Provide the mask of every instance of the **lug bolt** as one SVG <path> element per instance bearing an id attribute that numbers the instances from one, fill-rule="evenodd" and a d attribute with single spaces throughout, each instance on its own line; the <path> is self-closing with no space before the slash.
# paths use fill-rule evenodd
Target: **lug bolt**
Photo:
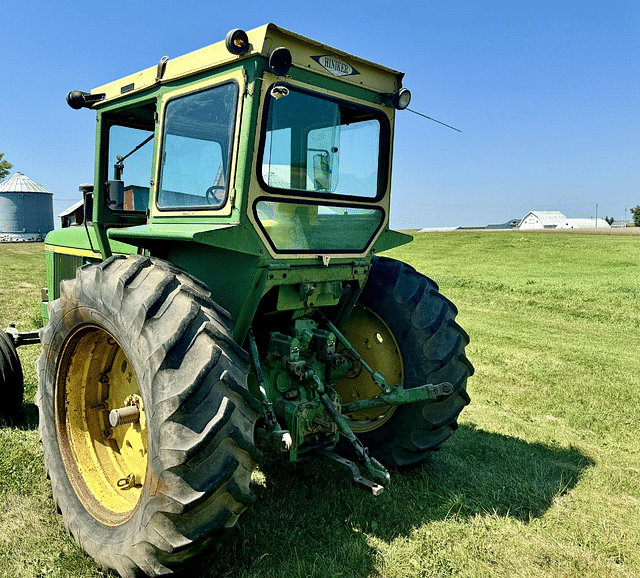
<path id="1" fill-rule="evenodd" d="M 134 405 L 112 410 L 109 414 L 109 422 L 113 428 L 123 425 L 134 423 L 139 421 L 140 415 L 140 409 L 135 405 Z"/>

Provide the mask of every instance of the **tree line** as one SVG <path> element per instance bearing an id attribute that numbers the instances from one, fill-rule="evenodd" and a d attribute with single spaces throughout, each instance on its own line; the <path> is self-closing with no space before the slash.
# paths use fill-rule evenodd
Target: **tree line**
<path id="1" fill-rule="evenodd" d="M 13 165 L 7 161 L 3 159 L 4 153 L 0 152 L 0 181 L 4 179 L 9 173 L 9 172 Z"/>

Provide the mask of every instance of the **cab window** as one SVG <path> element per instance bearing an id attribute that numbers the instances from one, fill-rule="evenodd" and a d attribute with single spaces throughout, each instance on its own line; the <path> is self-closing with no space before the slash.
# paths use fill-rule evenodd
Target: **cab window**
<path id="1" fill-rule="evenodd" d="M 222 207 L 226 202 L 229 186 L 230 160 L 238 91 L 236 83 L 227 83 L 213 88 L 170 99 L 165 109 L 160 175 L 157 205 L 159 209 L 214 209 Z"/>
<path id="2" fill-rule="evenodd" d="M 369 200 L 382 197 L 386 188 L 388 155 L 385 151 L 389 124 L 386 116 L 378 110 L 289 87 L 274 85 L 267 98 L 267 114 L 263 133 L 258 176 L 264 189 L 318 196 L 349 197 Z"/>
<path id="3" fill-rule="evenodd" d="M 108 184 L 105 197 L 107 205 L 112 211 L 137 212 L 145 212 L 148 206 L 150 181 L 152 173 L 153 141 L 155 123 L 154 116 L 156 107 L 154 103 L 120 111 L 115 114 L 106 116 L 109 120 L 108 145 L 108 179 L 122 180 L 118 187 L 114 182 Z"/>

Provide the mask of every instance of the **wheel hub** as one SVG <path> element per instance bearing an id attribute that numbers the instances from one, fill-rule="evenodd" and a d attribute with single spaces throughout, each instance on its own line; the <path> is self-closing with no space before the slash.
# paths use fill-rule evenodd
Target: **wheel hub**
<path id="1" fill-rule="evenodd" d="M 349 317 L 343 330 L 344 335 L 365 362 L 376 370 L 382 372 L 391 385 L 402 385 L 404 377 L 402 360 L 397 342 L 385 322 L 371 310 L 361 305 L 357 305 Z M 363 370 L 361 364 L 354 360 L 352 369 L 345 378 L 336 382 L 335 389 L 345 404 L 375 397 L 380 394 L 380 388 L 374 381 L 369 373 Z M 370 431 L 379 427 L 389 420 L 395 411 L 395 406 L 386 406 L 356 412 L 348 416 L 348 424 L 354 432 L 359 433 Z M 349 357 L 348 352 L 340 351 L 344 355 Z"/>
<path id="2" fill-rule="evenodd" d="M 77 495 L 94 517 L 107 525 L 117 525 L 129 519 L 137 507 L 146 476 L 148 447 L 146 417 L 135 371 L 121 346 L 109 332 L 99 326 L 85 325 L 76 329 L 68 338 L 63 348 L 56 378 L 56 427 L 61 453 L 68 476 Z"/>

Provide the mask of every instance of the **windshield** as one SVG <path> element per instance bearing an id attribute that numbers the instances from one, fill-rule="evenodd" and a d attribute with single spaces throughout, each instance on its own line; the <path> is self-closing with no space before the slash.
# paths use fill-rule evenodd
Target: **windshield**
<path id="1" fill-rule="evenodd" d="M 385 115 L 376 110 L 341 101 L 334 100 L 297 89 L 277 85 L 271 89 L 267 102 L 268 112 L 263 138 L 259 176 L 265 188 L 319 195 L 373 199 L 381 197 L 384 193 L 387 173 L 385 156 L 382 144 L 389 140 L 382 137 L 388 133 L 388 121 Z"/>

